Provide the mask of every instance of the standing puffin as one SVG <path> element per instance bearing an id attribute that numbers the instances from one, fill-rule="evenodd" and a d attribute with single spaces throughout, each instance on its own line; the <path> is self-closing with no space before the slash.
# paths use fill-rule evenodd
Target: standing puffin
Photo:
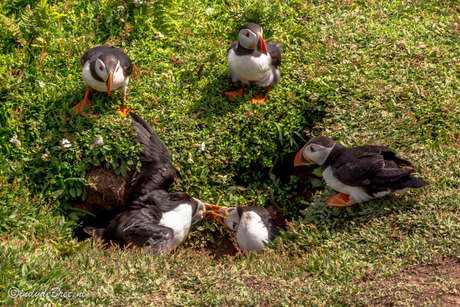
<path id="1" fill-rule="evenodd" d="M 242 251 L 247 251 L 260 250 L 265 248 L 267 243 L 274 240 L 279 234 L 279 230 L 268 212 L 264 207 L 252 206 L 250 207 L 240 207 L 222 208 L 212 215 L 219 215 L 219 221 L 224 224 L 233 231 L 237 231 L 237 242 Z"/>
<path id="2" fill-rule="evenodd" d="M 377 198 L 382 197 L 391 192 L 402 194 L 413 188 L 421 188 L 429 185 L 424 181 L 410 174 L 415 171 L 410 162 L 396 156 L 396 152 L 385 146 L 367 145 L 350 148 L 346 148 L 331 138 L 322 136 L 311 139 L 297 154 L 294 161 L 294 166 L 308 165 L 314 163 L 322 167 L 322 175 L 328 185 L 340 193 L 330 198 L 326 203 L 330 206 L 337 206 L 342 207 L 351 206 L 357 203 L 362 203 Z M 409 168 L 403 168 L 399 166 L 406 166 Z"/>
<path id="3" fill-rule="evenodd" d="M 233 82 L 241 81 L 243 87 L 237 92 L 226 92 L 225 95 L 230 96 L 234 96 L 243 95 L 245 87 L 250 81 L 254 81 L 260 87 L 269 87 L 266 95 L 262 98 L 253 98 L 252 102 L 264 103 L 266 100 L 270 91 L 280 80 L 280 73 L 278 68 L 281 63 L 281 54 L 284 48 L 279 44 L 275 44 L 265 43 L 263 39 L 263 29 L 257 24 L 253 23 L 249 23 L 242 26 L 239 32 L 239 38 L 238 42 L 233 43 L 228 50 L 228 59 L 229 75 Z"/>
<path id="4" fill-rule="evenodd" d="M 131 60 L 127 54 L 120 48 L 105 46 L 97 46 L 86 51 L 81 59 L 82 70 L 82 74 L 87 86 L 86 94 L 83 100 L 72 108 L 76 113 L 80 113 L 84 108 L 85 103 L 90 107 L 93 105 L 89 99 L 89 95 L 92 89 L 102 92 L 107 92 L 109 97 L 112 90 L 120 89 L 122 93 L 122 102 L 121 109 L 116 109 L 124 118 L 131 110 L 124 104 L 126 97 L 126 92 L 129 80 L 129 77 L 132 72 L 132 65 Z"/>
<path id="5" fill-rule="evenodd" d="M 133 123 L 133 129 L 137 135 L 135 142 L 144 146 L 143 150 L 140 155 L 141 164 L 141 172 L 135 175 L 130 187 L 127 203 L 128 209 L 115 217 L 106 228 L 85 227 L 84 231 L 90 235 L 102 238 L 106 242 L 112 242 L 124 246 L 131 244 L 146 248 L 150 251 L 162 253 L 169 253 L 179 245 L 189 233 L 190 227 L 210 214 L 215 214 L 219 207 L 207 204 L 182 192 L 169 194 L 167 190 L 174 181 L 176 173 L 171 161 L 170 154 L 164 143 L 145 120 L 135 113 L 130 113 Z"/>

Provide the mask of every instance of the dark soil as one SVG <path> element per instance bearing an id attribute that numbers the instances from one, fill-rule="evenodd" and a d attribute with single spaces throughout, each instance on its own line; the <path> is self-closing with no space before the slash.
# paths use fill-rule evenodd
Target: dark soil
<path id="1" fill-rule="evenodd" d="M 221 258 L 232 257 L 236 256 L 239 251 L 241 250 L 237 247 L 236 238 L 233 239 L 225 235 L 222 235 L 214 239 L 214 243 L 209 243 L 204 247 L 202 249 L 207 252 L 216 260 Z"/>
<path id="2" fill-rule="evenodd" d="M 127 173 L 126 176 L 116 175 L 113 171 L 101 166 L 102 167 L 97 167 L 87 171 L 85 177 L 90 180 L 92 184 L 85 187 L 87 192 L 87 197 L 83 200 L 79 198 L 75 199 L 73 203 L 74 207 L 86 210 L 97 215 L 105 214 L 118 208 L 124 206 L 130 191 L 129 190 L 129 184 L 132 179 L 134 171 Z"/>

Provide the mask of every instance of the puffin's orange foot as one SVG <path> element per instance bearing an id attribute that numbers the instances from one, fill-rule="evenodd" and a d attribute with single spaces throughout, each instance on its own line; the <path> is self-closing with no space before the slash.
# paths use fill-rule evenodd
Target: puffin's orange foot
<path id="1" fill-rule="evenodd" d="M 244 90 L 246 86 L 246 85 L 243 84 L 243 85 L 239 91 L 237 92 L 231 92 L 231 91 L 223 93 L 227 96 L 232 97 L 233 100 L 236 96 L 244 95 L 242 94 L 244 94 Z"/>
<path id="2" fill-rule="evenodd" d="M 72 110 L 76 113 L 81 113 L 85 108 L 85 104 L 89 106 L 90 107 L 92 107 L 92 104 L 90 100 L 88 99 L 83 99 L 82 101 L 73 107 L 72 106 Z"/>
<path id="3" fill-rule="evenodd" d="M 349 199 L 349 195 L 342 193 L 340 193 L 336 195 L 329 198 L 327 202 L 325 203 L 329 206 L 336 207 L 348 207 L 357 204 L 356 202 L 352 201 Z"/>
<path id="4" fill-rule="evenodd" d="M 267 99 L 267 94 L 265 97 L 261 98 L 252 98 L 252 102 L 253 104 L 258 103 L 263 104 Z"/>
<path id="5" fill-rule="evenodd" d="M 267 99 L 269 93 L 272 89 L 272 87 L 269 87 L 267 92 L 263 98 L 252 98 L 252 102 L 253 104 L 258 103 L 263 104 Z"/>
<path id="6" fill-rule="evenodd" d="M 130 112 L 133 112 L 133 110 L 128 107 L 124 104 L 122 104 L 121 107 L 116 110 L 116 112 L 118 112 L 122 117 L 126 117 Z"/>

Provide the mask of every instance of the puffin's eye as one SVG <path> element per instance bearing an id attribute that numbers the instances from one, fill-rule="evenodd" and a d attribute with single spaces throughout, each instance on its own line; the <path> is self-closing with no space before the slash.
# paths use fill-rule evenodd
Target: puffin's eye
<path id="1" fill-rule="evenodd" d="M 99 68 L 101 72 L 103 69 L 103 67 L 101 66 Z"/>
<path id="2" fill-rule="evenodd" d="M 239 223 L 233 222 L 233 225 L 232 226 L 234 230 L 238 224 Z"/>
<path id="3" fill-rule="evenodd" d="M 246 32 L 245 36 L 249 38 L 250 36 L 249 32 Z"/>
<path id="4" fill-rule="evenodd" d="M 315 149 L 312 147 L 310 147 L 310 151 L 313 152 L 315 152 Z"/>

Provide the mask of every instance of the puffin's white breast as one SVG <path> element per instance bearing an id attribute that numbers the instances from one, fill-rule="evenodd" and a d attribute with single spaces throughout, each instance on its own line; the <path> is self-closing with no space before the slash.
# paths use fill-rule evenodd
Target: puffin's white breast
<path id="1" fill-rule="evenodd" d="M 337 191 L 348 195 L 351 200 L 358 203 L 362 203 L 370 200 L 374 198 L 367 193 L 364 189 L 360 187 L 350 186 L 346 185 L 337 179 L 334 175 L 331 167 L 327 167 L 322 173 L 323 177 L 328 185 L 333 189 Z M 380 197 L 384 195 L 378 196 Z"/>
<path id="2" fill-rule="evenodd" d="M 260 57 L 254 57 L 250 55 L 237 56 L 233 50 L 230 50 L 228 56 L 228 65 L 230 70 L 238 76 L 240 80 L 255 81 L 259 81 L 264 79 L 268 79 L 263 83 L 270 83 L 272 78 L 271 57 L 262 53 Z"/>
<path id="3" fill-rule="evenodd" d="M 185 239 L 189 232 L 191 226 L 191 222 L 192 208 L 189 204 L 181 204 L 172 210 L 168 212 L 163 213 L 159 225 L 171 228 L 174 232 L 173 246 L 177 246 Z"/>
<path id="4" fill-rule="evenodd" d="M 248 250 L 259 250 L 265 248 L 264 242 L 268 242 L 269 240 L 268 230 L 265 226 L 260 216 L 256 212 L 247 211 L 242 216 L 238 227 L 237 236 L 237 241 L 240 248 L 245 251 Z"/>
<path id="5" fill-rule="evenodd" d="M 107 92 L 107 86 L 105 82 L 100 82 L 93 78 L 90 71 L 90 63 L 88 60 L 84 65 L 82 71 L 83 78 L 88 86 L 98 91 L 103 92 Z M 115 72 L 113 76 L 112 87 L 112 91 L 121 88 L 122 92 L 126 92 L 126 88 L 128 84 L 129 80 L 129 76 L 127 77 L 124 76 L 123 69 L 120 68 L 116 74 Z"/>

